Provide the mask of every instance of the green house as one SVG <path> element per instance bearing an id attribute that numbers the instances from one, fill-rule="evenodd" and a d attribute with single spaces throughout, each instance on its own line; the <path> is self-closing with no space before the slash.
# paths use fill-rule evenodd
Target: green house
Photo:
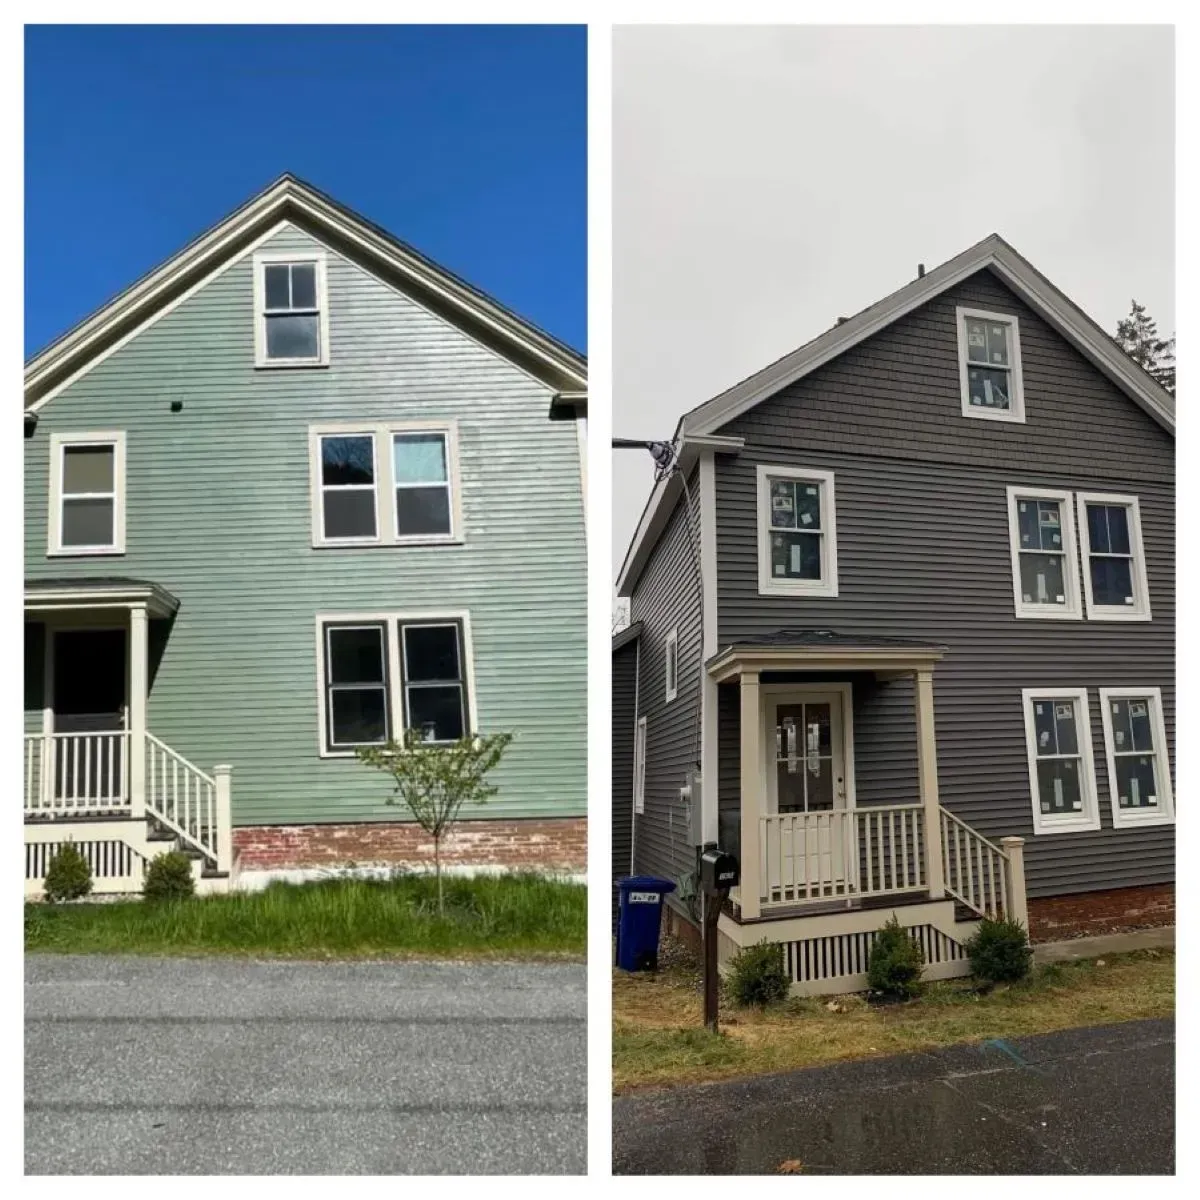
<path id="1" fill-rule="evenodd" d="M 30 360 L 25 369 L 25 691 L 24 798 L 27 893 L 37 893 L 53 847 L 69 839 L 85 849 L 101 892 L 137 890 L 146 858 L 174 845 L 190 853 L 205 890 L 220 890 L 300 869 L 426 863 L 433 850 L 403 809 L 390 804 L 387 778 L 359 763 L 354 750 L 414 727 L 441 741 L 472 731 L 512 731 L 516 738 L 494 776 L 499 794 L 463 819 L 445 854 L 462 865 L 583 870 L 585 853 L 586 723 L 585 467 L 587 382 L 585 358 L 360 216 L 290 175 L 283 177 Z"/>

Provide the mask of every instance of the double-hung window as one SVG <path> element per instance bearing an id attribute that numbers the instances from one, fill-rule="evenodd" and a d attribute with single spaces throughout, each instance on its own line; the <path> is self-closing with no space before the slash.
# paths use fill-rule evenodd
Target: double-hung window
<path id="1" fill-rule="evenodd" d="M 1079 493 L 1077 499 L 1084 568 L 1084 584 L 1088 618 L 1102 620 L 1151 620 L 1151 615 L 1137 496 L 1091 493 Z"/>
<path id="2" fill-rule="evenodd" d="M 1018 321 L 1015 316 L 959 307 L 956 311 L 958 334 L 962 412 L 964 416 L 1023 423 L 1025 418 Z"/>
<path id="3" fill-rule="evenodd" d="M 635 729 L 634 760 L 633 807 L 634 813 L 639 815 L 644 813 L 645 801 L 646 750 L 647 734 L 647 718 L 643 716 L 638 719 Z"/>
<path id="4" fill-rule="evenodd" d="M 758 493 L 759 594 L 790 596 L 837 596 L 837 556 L 834 481 L 833 472 L 760 464 L 757 469 Z"/>
<path id="5" fill-rule="evenodd" d="M 313 504 L 313 546 L 393 545 L 461 542 L 462 519 L 459 492 L 456 425 L 451 421 L 315 426 L 310 429 L 310 467 Z"/>
<path id="6" fill-rule="evenodd" d="M 1071 492 L 1009 486 L 1007 490 L 1015 609 L 1018 618 L 1078 619 L 1082 616 L 1078 572 L 1074 515 Z"/>
<path id="7" fill-rule="evenodd" d="M 123 554 L 125 547 L 125 436 L 123 432 L 53 434 L 50 443 L 50 504 L 47 554 L 54 555 L 90 555 Z"/>
<path id="8" fill-rule="evenodd" d="M 1023 696 L 1029 774 L 1035 834 L 1100 829 L 1100 823 L 1097 803 L 1087 689 L 1024 689 Z"/>
<path id="9" fill-rule="evenodd" d="M 1100 689 L 1111 808 L 1114 828 L 1170 823 L 1174 821 L 1173 798 L 1160 688 Z"/>
<path id="10" fill-rule="evenodd" d="M 318 669 L 322 706 L 320 715 L 321 753 L 325 756 L 351 755 L 357 747 L 382 744 L 408 730 L 418 730 L 427 742 L 452 742 L 467 736 L 475 726 L 470 682 L 470 641 L 468 616 L 463 612 L 444 616 L 391 614 L 335 615 L 318 617 Z"/>
<path id="11" fill-rule="evenodd" d="M 254 256 L 256 321 L 255 333 L 256 365 L 261 367 L 328 366 L 328 308 L 325 258 L 323 254 L 295 254 L 264 252 Z"/>

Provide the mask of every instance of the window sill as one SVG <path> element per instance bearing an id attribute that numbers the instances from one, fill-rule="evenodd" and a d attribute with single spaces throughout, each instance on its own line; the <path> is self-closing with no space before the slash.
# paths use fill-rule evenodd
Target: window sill
<path id="1" fill-rule="evenodd" d="M 1022 410 L 994 410 L 980 409 L 973 406 L 968 407 L 964 405 L 962 409 L 962 416 L 965 418 L 1007 423 L 1024 424 L 1026 419 Z"/>
<path id="2" fill-rule="evenodd" d="M 60 548 L 48 549 L 46 553 L 47 558 L 103 557 L 123 556 L 125 552 L 124 547 L 101 547 L 97 548 L 79 547 Z"/>
<path id="3" fill-rule="evenodd" d="M 1173 815 L 1163 814 L 1139 818 L 1131 818 L 1119 819 L 1114 816 L 1114 829 L 1132 829 L 1148 827 L 1157 827 L 1175 824 L 1175 819 Z"/>
<path id="4" fill-rule="evenodd" d="M 1016 619 L 1037 621 L 1046 620 L 1050 621 L 1073 620 L 1082 620 L 1083 615 L 1079 610 L 1065 609 L 1050 609 L 1046 611 L 1039 611 L 1023 608 L 1016 608 L 1015 613 Z"/>
<path id="5" fill-rule="evenodd" d="M 1112 607 L 1113 608 L 1093 606 L 1089 608 L 1087 616 L 1089 621 L 1118 623 L 1125 622 L 1148 622 L 1152 620 L 1152 614 L 1149 610 Z"/>
<path id="6" fill-rule="evenodd" d="M 313 549 L 326 550 L 364 550 L 429 546 L 458 546 L 465 545 L 465 539 L 458 536 L 431 536 L 419 538 L 402 539 L 386 541 L 380 539 L 370 540 L 321 541 L 313 540 L 311 544 Z"/>
<path id="7" fill-rule="evenodd" d="M 808 585 L 780 584 L 774 583 L 764 584 L 760 579 L 759 588 L 759 595 L 792 598 L 812 597 L 817 598 L 836 598 L 838 594 L 836 583 L 832 584 Z"/>
<path id="8" fill-rule="evenodd" d="M 1101 826 L 1098 816 L 1096 818 L 1077 821 L 1065 821 L 1056 823 L 1048 827 L 1044 825 L 1040 826 L 1035 820 L 1034 836 L 1048 836 L 1100 830 Z"/>
<path id="9" fill-rule="evenodd" d="M 276 370 L 316 370 L 328 368 L 330 364 L 329 360 L 319 361 L 304 360 L 300 361 L 256 361 L 254 365 L 255 370 L 271 371 Z"/>

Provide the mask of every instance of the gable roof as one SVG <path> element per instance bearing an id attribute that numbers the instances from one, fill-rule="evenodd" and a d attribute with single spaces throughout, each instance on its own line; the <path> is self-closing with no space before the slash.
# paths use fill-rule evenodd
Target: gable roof
<path id="1" fill-rule="evenodd" d="M 982 269 L 990 269 L 1098 369 L 1173 437 L 1175 432 L 1175 398 L 1117 346 L 1108 334 L 1000 236 L 994 233 L 968 249 L 830 329 L 681 417 L 673 439 L 682 462 L 685 451 L 722 440 L 719 432 L 729 422 Z M 669 476 L 655 484 L 618 576 L 617 593 L 622 596 L 630 595 L 681 492 Z"/>
<path id="2" fill-rule="evenodd" d="M 286 174 L 26 361 L 24 385 L 26 410 L 36 410 L 103 356 L 131 337 L 162 311 L 194 291 L 226 265 L 289 221 L 416 296 L 422 304 L 463 328 L 553 390 L 557 406 L 586 406 L 587 358 L 382 229 L 291 174 Z"/>

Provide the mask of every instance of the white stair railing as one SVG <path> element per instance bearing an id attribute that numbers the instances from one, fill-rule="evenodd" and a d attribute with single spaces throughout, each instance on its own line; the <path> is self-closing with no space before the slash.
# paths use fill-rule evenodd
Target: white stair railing
<path id="1" fill-rule="evenodd" d="M 217 870 L 227 870 L 227 845 L 229 837 L 228 784 L 228 768 L 216 768 L 212 777 L 180 755 L 148 731 L 146 737 L 146 814 L 199 853 Z"/>
<path id="2" fill-rule="evenodd" d="M 980 915 L 994 918 L 1018 912 L 1017 899 L 1013 894 L 1009 856 L 1005 851 L 970 827 L 945 808 L 940 809 L 944 873 L 946 890 L 953 898 Z M 1023 910 L 1023 894 L 1020 899 Z"/>

